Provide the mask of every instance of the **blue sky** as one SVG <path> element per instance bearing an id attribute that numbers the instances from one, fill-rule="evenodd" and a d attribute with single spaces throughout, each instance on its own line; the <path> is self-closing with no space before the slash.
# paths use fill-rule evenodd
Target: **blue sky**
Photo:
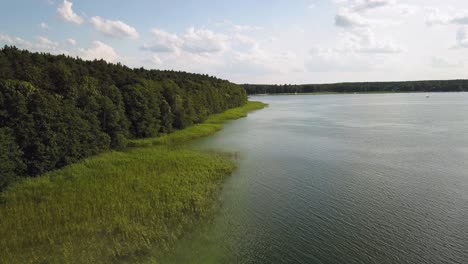
<path id="1" fill-rule="evenodd" d="M 0 45 L 15 45 L 21 48 L 58 54 L 62 53 L 87 59 L 102 58 L 111 62 L 121 62 L 131 67 L 183 70 L 214 75 L 239 83 L 315 83 L 353 81 L 377 81 L 468 78 L 468 1 L 458 0 L 437 1 L 433 0 L 330 0 L 216 1 L 202 0 L 181 1 L 139 0 L 129 1 L 93 0 L 6 0 L 0 3 Z"/>

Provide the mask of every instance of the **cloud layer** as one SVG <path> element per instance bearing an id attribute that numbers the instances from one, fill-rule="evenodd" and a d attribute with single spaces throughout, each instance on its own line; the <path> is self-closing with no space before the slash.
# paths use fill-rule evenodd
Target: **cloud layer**
<path id="1" fill-rule="evenodd" d="M 58 54 L 62 53 L 91 60 L 102 59 L 112 62 L 121 62 L 133 67 L 181 70 L 212 74 L 239 82 L 309 82 L 316 79 L 336 81 L 339 77 L 353 80 L 370 79 L 419 79 L 427 74 L 441 78 L 463 72 L 466 64 L 461 58 L 468 55 L 468 5 L 456 0 L 449 0 L 443 5 L 434 0 L 428 0 L 424 6 L 417 0 L 333 0 L 329 1 L 311 0 L 304 3 L 288 3 L 281 20 L 274 16 L 273 22 L 263 18 L 261 24 L 248 24 L 249 17 L 213 20 L 207 14 L 205 22 L 194 23 L 184 17 L 180 18 L 180 23 L 164 23 L 156 16 L 151 18 L 152 24 L 142 23 L 140 17 L 128 16 L 124 13 L 114 12 L 110 18 L 108 10 L 99 10 L 103 5 L 99 5 L 89 17 L 83 12 L 89 12 L 84 4 L 77 7 L 69 0 L 55 0 L 46 4 L 57 17 L 41 17 L 32 26 L 39 32 L 30 37 L 0 33 L 0 44 L 15 45 L 21 48 Z M 302 14 L 291 14 L 288 7 L 302 5 L 295 11 Z M 254 3 L 263 7 L 258 13 L 270 8 L 264 4 Z M 58 24 L 57 18 L 70 23 Z M 263 16 L 269 16 L 266 11 Z"/>

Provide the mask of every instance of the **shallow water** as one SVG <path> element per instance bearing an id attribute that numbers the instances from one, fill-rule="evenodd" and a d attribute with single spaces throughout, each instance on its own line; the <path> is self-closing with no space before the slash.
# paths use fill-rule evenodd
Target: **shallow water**
<path id="1" fill-rule="evenodd" d="M 167 257 L 166 262 L 171 263 L 468 263 L 468 93 L 438 93 L 426 98 L 426 94 L 324 95 L 264 96 L 251 98 L 270 104 L 268 108 L 252 113 L 246 118 L 229 123 L 220 133 L 196 142 L 198 148 L 223 150 L 239 153 L 238 169 L 227 181 L 221 196 L 222 204 L 215 221 L 181 243 L 173 255 Z"/>

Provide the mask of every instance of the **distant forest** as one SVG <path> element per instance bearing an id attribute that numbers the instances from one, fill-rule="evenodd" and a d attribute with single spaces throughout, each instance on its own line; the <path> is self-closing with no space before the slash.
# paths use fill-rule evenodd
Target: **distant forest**
<path id="1" fill-rule="evenodd" d="M 468 80 L 439 80 L 435 81 L 419 81 L 397 82 L 368 82 L 346 83 L 324 84 L 283 85 L 260 85 L 244 84 L 243 86 L 249 95 L 258 94 L 305 93 L 361 93 L 394 92 L 457 92 L 468 91 Z"/>
<path id="2" fill-rule="evenodd" d="M 62 55 L 57 56 L 43 53 L 33 53 L 6 45 L 0 52 L 0 190 L 19 177 L 35 176 L 107 150 L 125 148 L 128 139 L 153 137 L 201 122 L 211 114 L 216 113 L 245 104 L 247 97 L 245 90 L 241 86 L 214 77 L 183 72 L 136 69 L 132 69 L 120 64 L 112 64 L 101 60 L 87 61 Z"/>

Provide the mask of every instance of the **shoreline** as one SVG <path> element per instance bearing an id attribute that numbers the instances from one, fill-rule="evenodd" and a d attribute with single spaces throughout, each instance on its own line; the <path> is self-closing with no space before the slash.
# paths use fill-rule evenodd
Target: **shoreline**
<path id="1" fill-rule="evenodd" d="M 197 224 L 211 216 L 225 178 L 229 176 L 236 167 L 229 154 L 208 152 L 186 148 L 184 144 L 194 139 L 210 135 L 222 129 L 224 122 L 244 117 L 250 112 L 267 106 L 259 102 L 248 102 L 243 106 L 227 110 L 222 113 L 210 116 L 205 122 L 156 138 L 131 140 L 131 148 L 121 151 L 112 151 L 88 158 L 79 162 L 34 178 L 28 178 L 12 185 L 4 192 L 0 194 L 0 214 L 2 218 L 0 229 L 0 258 L 7 263 L 49 262 L 54 263 L 99 263 L 139 261 L 152 258 L 168 250 L 185 234 L 191 231 Z"/>
<path id="2" fill-rule="evenodd" d="M 292 95 L 344 95 L 363 94 L 423 94 L 428 93 L 426 94 L 451 93 L 468 93 L 468 91 L 459 91 L 437 92 L 433 92 L 435 91 L 429 92 L 414 91 L 412 92 L 396 92 L 386 91 L 384 92 L 356 92 L 350 93 L 328 92 L 321 92 L 299 93 L 278 93 L 256 94 L 248 94 L 249 98 L 253 96 L 271 96 Z"/>
<path id="3" fill-rule="evenodd" d="M 348 93 L 328 92 L 307 93 L 277 93 L 257 94 L 248 94 L 249 98 L 253 96 L 270 96 L 291 95 L 333 95 L 340 94 L 344 95 L 361 94 L 420 94 L 425 93 L 430 94 L 437 93 L 435 94 L 442 93 L 468 93 L 468 91 L 454 92 L 420 92 L 414 91 L 416 92 L 362 92 Z"/>

